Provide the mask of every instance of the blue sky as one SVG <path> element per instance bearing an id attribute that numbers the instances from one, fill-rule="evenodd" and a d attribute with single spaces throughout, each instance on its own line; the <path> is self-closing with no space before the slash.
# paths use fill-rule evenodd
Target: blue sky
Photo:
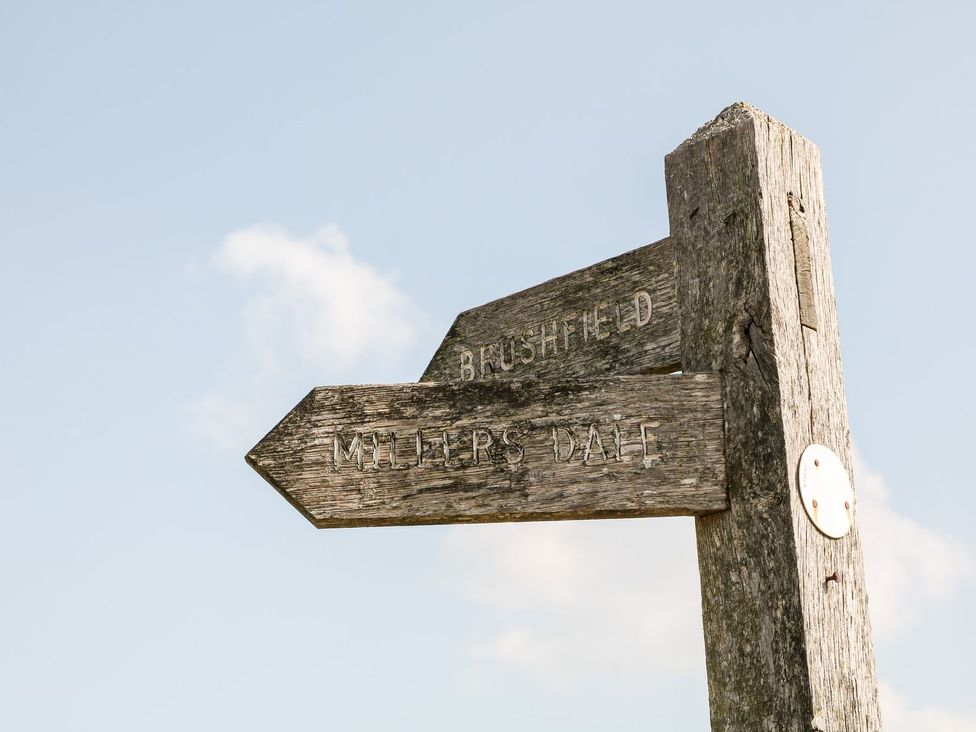
<path id="1" fill-rule="evenodd" d="M 972 5 L 960 2 L 787 5 L 780 3 L 0 3 L 0 10 L 0 244 L 3 256 L 0 457 L 6 470 L 0 501 L 0 724 L 3 730 L 420 729 L 705 729 L 707 712 L 692 525 L 682 520 L 316 531 L 242 462 L 245 451 L 314 384 L 416 380 L 456 312 L 667 235 L 663 156 L 729 103 L 743 98 L 796 128 L 821 147 L 876 647 L 889 729 L 976 730 L 969 660 L 976 653 L 972 461 L 974 390 L 966 386 L 974 357 L 974 251 L 969 202 L 976 151 Z"/>

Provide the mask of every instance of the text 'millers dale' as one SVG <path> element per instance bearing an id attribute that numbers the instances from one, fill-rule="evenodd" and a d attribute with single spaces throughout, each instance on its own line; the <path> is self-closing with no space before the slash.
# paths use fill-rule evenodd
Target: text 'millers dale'
<path id="1" fill-rule="evenodd" d="M 614 377 L 549 381 L 536 380 L 316 388 L 246 456 L 249 463 L 318 527 L 329 527 L 683 515 L 694 515 L 726 509 L 720 383 L 715 375 Z"/>

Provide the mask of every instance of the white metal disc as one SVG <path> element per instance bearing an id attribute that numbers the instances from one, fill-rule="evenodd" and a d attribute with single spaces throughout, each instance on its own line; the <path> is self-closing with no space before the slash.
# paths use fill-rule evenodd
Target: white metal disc
<path id="1" fill-rule="evenodd" d="M 824 534 L 832 538 L 841 538 L 848 533 L 853 523 L 854 497 L 851 483 L 847 470 L 838 456 L 829 448 L 820 444 L 811 444 L 802 453 L 799 463 L 799 489 L 801 499 L 807 514 L 815 526 Z"/>

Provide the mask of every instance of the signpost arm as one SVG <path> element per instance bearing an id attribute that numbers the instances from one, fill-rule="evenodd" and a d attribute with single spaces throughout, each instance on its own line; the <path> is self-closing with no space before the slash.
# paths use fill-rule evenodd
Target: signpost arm
<path id="1" fill-rule="evenodd" d="M 712 729 L 719 730 L 881 730 L 876 679 L 857 524 L 843 539 L 828 539 L 811 523 L 798 496 L 797 473 L 800 454 L 809 443 L 821 443 L 836 452 L 850 473 L 851 458 L 818 148 L 795 132 L 746 104 L 732 105 L 666 157 L 666 171 L 671 239 L 675 246 L 683 370 L 722 372 L 726 451 L 730 511 L 696 518 Z"/>

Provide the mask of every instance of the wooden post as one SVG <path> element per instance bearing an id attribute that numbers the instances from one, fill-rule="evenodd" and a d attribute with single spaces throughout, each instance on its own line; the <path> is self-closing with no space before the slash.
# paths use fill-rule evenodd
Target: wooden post
<path id="1" fill-rule="evenodd" d="M 857 525 L 842 539 L 827 538 L 810 521 L 798 496 L 797 473 L 800 454 L 809 443 L 820 443 L 834 450 L 850 473 L 851 458 L 818 148 L 800 135 L 748 105 L 736 103 L 667 156 L 666 167 L 671 242 L 675 245 L 683 370 L 721 372 L 726 424 L 726 452 L 730 510 L 696 519 L 712 730 L 881 730 L 875 670 Z"/>

